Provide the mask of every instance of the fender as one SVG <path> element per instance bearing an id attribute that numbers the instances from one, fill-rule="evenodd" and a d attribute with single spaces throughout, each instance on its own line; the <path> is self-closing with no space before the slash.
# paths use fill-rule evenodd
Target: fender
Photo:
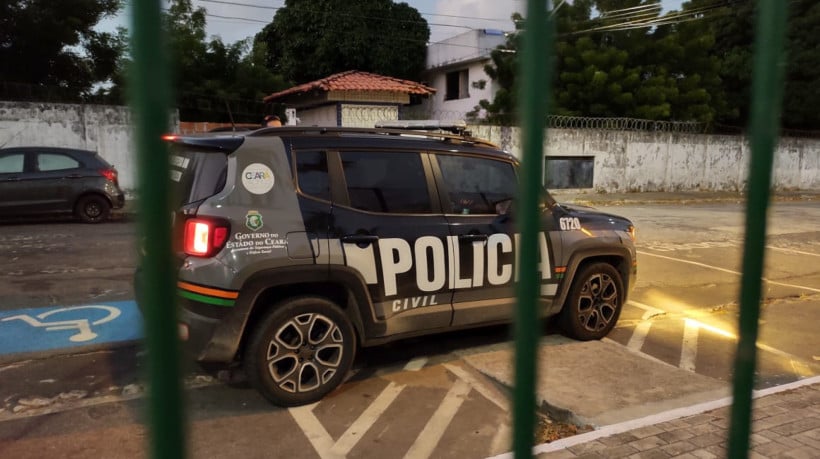
<path id="1" fill-rule="evenodd" d="M 622 259 L 627 263 L 627 267 L 632 265 L 632 256 L 628 248 L 624 246 L 615 247 L 601 244 L 594 244 L 579 250 L 575 250 L 567 266 L 566 275 L 557 292 L 552 305 L 552 313 L 559 314 L 563 307 L 580 265 L 585 261 L 591 258 L 597 258 L 610 256 L 614 256 Z M 621 287 L 624 295 L 623 304 L 627 299 L 630 271 L 628 269 L 626 273 L 620 273 L 624 276 Z"/>

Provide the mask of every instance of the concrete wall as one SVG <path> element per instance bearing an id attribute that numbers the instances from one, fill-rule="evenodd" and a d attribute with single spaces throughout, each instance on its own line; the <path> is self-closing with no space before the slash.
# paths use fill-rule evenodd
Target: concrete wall
<path id="1" fill-rule="evenodd" d="M 547 133 L 545 155 L 553 157 L 569 156 L 594 158 L 593 192 L 729 190 L 745 190 L 750 151 L 744 137 L 621 131 L 550 129 Z M 131 196 L 136 188 L 136 160 L 132 140 L 132 117 L 127 107 L 7 102 L 0 101 L 0 144 L 8 147 L 30 145 L 75 147 L 96 151 L 119 170 L 121 185 Z M 779 142 L 774 160 L 773 181 L 776 190 L 820 190 L 820 140 L 785 138 Z M 516 156 L 521 157 L 519 128 L 492 126 L 470 126 L 474 136 L 490 140 Z M 299 114 L 304 125 L 321 124 L 328 117 L 336 122 L 336 105 L 316 113 L 317 119 L 305 119 L 306 112 Z M 177 130 L 179 122 L 174 118 L 168 132 Z"/>
<path id="2" fill-rule="evenodd" d="M 594 174 L 592 191 L 609 192 L 653 191 L 740 191 L 746 189 L 750 150 L 747 140 L 740 136 L 733 136 L 592 130 L 549 129 L 544 148 L 548 157 L 574 156 L 594 157 Z M 820 139 L 784 138 L 778 143 L 773 166 L 773 186 L 779 190 L 820 190 Z M 483 126 L 471 126 L 472 135 L 490 140 L 517 157 L 521 158 L 520 129 L 513 127 Z"/>
<path id="3" fill-rule="evenodd" d="M 132 129 L 132 116 L 128 107 L 116 106 L 17 102 L 0 101 L 0 146 L 52 146 L 85 149 L 95 151 L 118 169 L 120 186 L 125 190 L 128 195 L 133 195 L 137 185 L 137 166 L 134 151 Z M 178 120 L 172 119 L 173 126 L 178 124 Z"/>

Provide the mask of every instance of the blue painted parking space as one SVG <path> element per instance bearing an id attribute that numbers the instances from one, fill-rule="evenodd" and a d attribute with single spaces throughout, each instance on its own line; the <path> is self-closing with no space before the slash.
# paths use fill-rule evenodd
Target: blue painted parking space
<path id="1" fill-rule="evenodd" d="M 57 306 L 0 311 L 0 356 L 9 354 L 30 353 L 119 342 L 140 340 L 143 336 L 142 317 L 135 301 L 119 301 L 73 306 Z"/>

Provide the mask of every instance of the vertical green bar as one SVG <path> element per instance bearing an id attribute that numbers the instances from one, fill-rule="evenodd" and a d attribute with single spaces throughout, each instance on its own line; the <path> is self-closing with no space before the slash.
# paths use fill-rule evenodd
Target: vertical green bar
<path id="1" fill-rule="evenodd" d="M 522 82 L 519 102 L 521 109 L 523 154 L 517 213 L 520 225 L 521 237 L 518 294 L 518 305 L 515 316 L 515 347 L 514 430 L 513 447 L 515 458 L 531 457 L 531 451 L 535 424 L 536 356 L 540 331 L 537 302 L 540 292 L 541 275 L 537 268 L 539 250 L 537 244 L 538 233 L 541 229 L 541 214 L 539 208 L 542 186 L 543 144 L 549 89 L 551 82 L 547 50 L 552 50 L 552 21 L 548 19 L 545 1 L 529 0 L 528 4 L 525 30 L 523 34 L 521 68 Z"/>
<path id="2" fill-rule="evenodd" d="M 136 142 L 138 153 L 139 185 L 139 232 L 145 253 L 141 261 L 142 279 L 139 295 L 145 317 L 148 354 L 148 371 L 150 379 L 149 413 L 152 456 L 156 458 L 183 458 L 185 443 L 177 336 L 177 324 L 173 290 L 175 277 L 172 270 L 170 230 L 169 181 L 169 166 L 167 148 L 160 136 L 167 130 L 170 93 L 167 61 L 162 39 L 160 0 L 137 0 L 132 2 L 133 24 L 133 67 L 131 77 L 131 102 L 136 120 Z"/>
<path id="3" fill-rule="evenodd" d="M 766 231 L 766 221 L 773 157 L 780 119 L 785 61 L 783 52 L 788 2 L 781 0 L 759 0 L 758 5 L 750 126 L 751 142 L 751 158 L 749 178 L 749 189 L 746 211 L 746 235 L 744 243 L 743 270 L 740 297 L 739 341 L 735 361 L 733 400 L 728 457 L 733 458 L 748 457 L 752 396 L 756 358 L 756 346 L 761 294 L 761 279 L 763 275 Z"/>

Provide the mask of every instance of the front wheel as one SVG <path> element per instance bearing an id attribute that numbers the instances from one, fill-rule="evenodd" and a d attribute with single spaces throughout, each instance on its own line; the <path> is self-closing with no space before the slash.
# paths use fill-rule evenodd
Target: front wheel
<path id="1" fill-rule="evenodd" d="M 343 380 L 352 366 L 356 348 L 354 331 L 343 311 L 334 302 L 318 297 L 299 297 L 288 300 L 277 306 L 261 321 L 252 333 L 244 355 L 245 370 L 252 385 L 269 400 L 278 406 L 296 406 L 316 402 L 337 387 Z"/>
<path id="2" fill-rule="evenodd" d="M 623 283 L 619 273 L 612 265 L 605 263 L 594 263 L 584 267 L 576 276 L 562 311 L 560 320 L 563 331 L 569 337 L 580 340 L 596 340 L 605 337 L 615 325 L 621 312 L 623 300 Z"/>

